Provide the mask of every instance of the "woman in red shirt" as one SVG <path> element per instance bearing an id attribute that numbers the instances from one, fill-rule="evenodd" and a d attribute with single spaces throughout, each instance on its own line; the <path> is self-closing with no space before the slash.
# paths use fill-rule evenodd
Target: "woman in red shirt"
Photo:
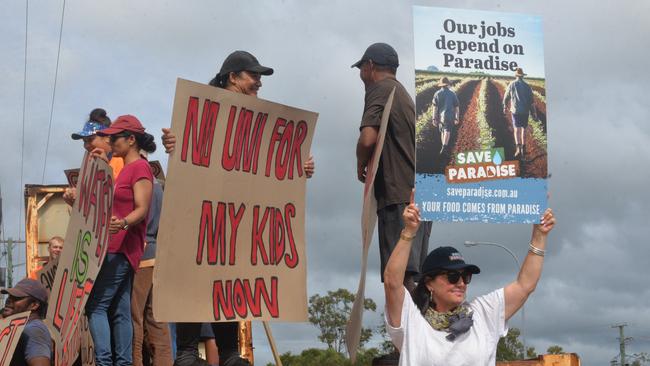
<path id="1" fill-rule="evenodd" d="M 132 343 L 133 333 L 130 304 L 131 298 L 132 279 L 143 253 L 146 230 L 146 219 L 152 195 L 153 177 L 149 164 L 140 154 L 141 149 L 151 154 L 156 148 L 153 136 L 147 133 L 138 119 L 130 114 L 117 118 L 109 128 L 96 132 L 100 136 L 109 136 L 113 155 L 124 159 L 124 166 L 115 183 L 108 253 L 102 265 L 86 307 L 90 330 L 95 344 L 95 361 L 97 366 L 132 365 Z M 92 154 L 107 160 L 105 151 L 96 148 Z M 114 346 L 111 350 L 111 339 Z"/>

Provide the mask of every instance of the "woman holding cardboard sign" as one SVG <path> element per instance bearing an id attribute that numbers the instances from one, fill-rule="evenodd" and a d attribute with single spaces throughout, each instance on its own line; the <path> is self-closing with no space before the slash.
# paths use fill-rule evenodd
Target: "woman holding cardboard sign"
<path id="1" fill-rule="evenodd" d="M 245 51 L 233 51 L 224 61 L 219 72 L 208 84 L 213 86 L 231 91 L 256 97 L 259 89 L 262 85 L 261 79 L 262 75 L 273 75 L 274 69 L 262 66 L 253 55 Z M 212 328 L 218 349 L 220 365 L 231 366 L 249 365 L 248 361 L 241 358 L 239 354 L 238 339 L 238 322 L 226 322 L 224 323 L 213 323 Z M 185 366 L 201 364 L 198 358 L 198 344 L 200 337 L 201 324 L 193 323 L 178 323 L 177 328 L 177 358 L 175 362 L 175 366 Z M 163 144 L 167 152 L 171 152 L 175 148 L 176 138 L 168 128 L 163 128 Z M 303 165 L 307 179 L 314 174 L 314 162 L 311 156 Z"/>
<path id="2" fill-rule="evenodd" d="M 385 272 L 386 317 L 387 329 L 394 344 L 400 352 L 400 365 L 473 365 L 494 365 L 498 340 L 507 333 L 506 323 L 519 309 L 534 290 L 541 275 L 547 236 L 556 223 L 552 210 L 548 209 L 541 218 L 541 223 L 533 225 L 532 236 L 528 254 L 515 281 L 502 288 L 468 302 L 464 296 L 473 275 L 481 272 L 477 266 L 465 263 L 459 252 L 451 247 L 440 247 L 432 251 L 424 261 L 421 279 L 411 297 L 403 286 L 403 273 L 407 263 L 410 244 L 420 224 L 419 210 L 415 205 L 411 195 L 411 202 L 403 212 L 405 226 L 401 234 L 400 239 L 387 264 Z"/>
<path id="3" fill-rule="evenodd" d="M 153 178 L 148 162 L 140 154 L 141 150 L 151 153 L 155 151 L 156 146 L 152 136 L 146 133 L 144 128 L 136 117 L 129 115 L 117 117 L 110 127 L 96 132 L 100 136 L 109 136 L 113 155 L 124 159 L 124 167 L 115 182 L 114 190 L 113 209 L 109 230 L 111 234 L 107 252 L 86 307 L 86 314 L 89 320 L 89 326 L 95 347 L 95 365 L 132 365 L 132 348 L 133 326 L 131 316 L 131 290 L 133 277 L 143 253 L 146 230 L 146 220 L 152 194 Z M 108 161 L 105 150 L 99 148 L 92 151 L 93 155 Z"/>

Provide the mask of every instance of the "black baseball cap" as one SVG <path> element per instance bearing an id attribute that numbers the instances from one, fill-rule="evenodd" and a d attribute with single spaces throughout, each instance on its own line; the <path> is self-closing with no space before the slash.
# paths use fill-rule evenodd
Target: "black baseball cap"
<path id="1" fill-rule="evenodd" d="M 372 60 L 374 64 L 385 66 L 391 66 L 397 68 L 399 65 L 399 61 L 398 56 L 394 48 L 389 45 L 385 43 L 374 43 L 367 48 L 361 59 L 350 67 L 360 67 L 364 62 L 368 60 Z"/>
<path id="2" fill-rule="evenodd" d="M 22 297 L 31 297 L 43 303 L 48 303 L 48 294 L 46 289 L 39 281 L 27 278 L 25 278 L 18 282 L 14 287 L 8 288 L 1 288 L 0 293 L 9 295 L 21 298 Z"/>
<path id="3" fill-rule="evenodd" d="M 215 77 L 215 79 L 219 79 L 227 75 L 231 72 L 249 71 L 258 73 L 262 75 L 271 75 L 275 72 L 273 69 L 260 64 L 256 57 L 247 51 L 237 50 L 228 55 L 224 61 L 219 72 Z"/>
<path id="4" fill-rule="evenodd" d="M 423 263 L 421 272 L 423 276 L 442 269 L 445 270 L 466 270 L 473 274 L 477 274 L 481 272 L 478 266 L 471 264 L 467 264 L 458 250 L 452 247 L 448 246 L 446 247 L 439 247 L 430 252 Z"/>

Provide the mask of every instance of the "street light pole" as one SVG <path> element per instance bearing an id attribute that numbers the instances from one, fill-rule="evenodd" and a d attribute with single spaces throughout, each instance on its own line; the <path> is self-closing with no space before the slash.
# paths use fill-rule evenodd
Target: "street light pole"
<path id="1" fill-rule="evenodd" d="M 518 271 L 521 267 L 520 262 L 516 255 L 508 248 L 502 244 L 491 242 L 486 242 L 478 241 L 480 242 L 472 241 L 465 241 L 464 245 L 467 247 L 480 246 L 478 245 L 494 246 L 498 247 L 504 250 L 510 254 L 514 260 L 516 264 Z M 522 341 L 524 348 L 524 358 L 527 358 L 527 351 L 525 333 L 525 303 L 521 306 L 522 322 L 522 327 L 521 331 Z"/>

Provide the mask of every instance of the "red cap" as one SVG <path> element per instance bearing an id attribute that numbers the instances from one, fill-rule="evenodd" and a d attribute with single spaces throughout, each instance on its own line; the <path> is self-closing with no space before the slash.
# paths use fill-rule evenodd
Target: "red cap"
<path id="1" fill-rule="evenodd" d="M 126 131 L 141 134 L 145 133 L 145 129 L 140 122 L 135 116 L 131 115 L 124 115 L 118 117 L 109 127 L 100 131 L 97 131 L 97 135 L 104 136 L 117 134 Z"/>

